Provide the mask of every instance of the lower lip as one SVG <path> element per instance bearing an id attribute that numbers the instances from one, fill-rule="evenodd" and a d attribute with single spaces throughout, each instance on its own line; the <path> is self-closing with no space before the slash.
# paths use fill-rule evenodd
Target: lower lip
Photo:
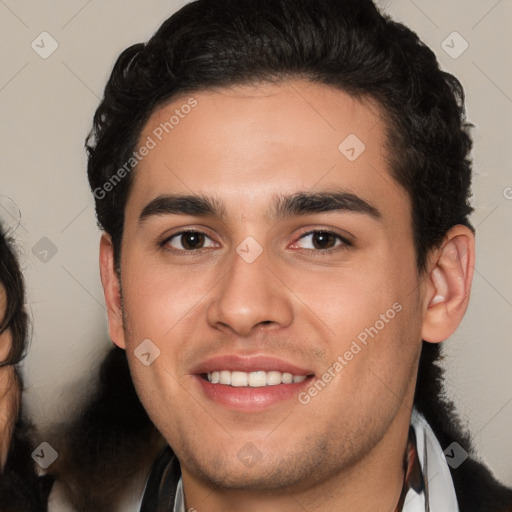
<path id="1" fill-rule="evenodd" d="M 211 400 L 229 408 L 246 412 L 257 412 L 265 409 L 275 404 L 280 403 L 286 400 L 294 399 L 298 400 L 298 395 L 300 391 L 309 386 L 314 377 L 312 376 L 307 377 L 304 381 L 296 383 L 259 387 L 236 387 L 228 385 L 218 384 L 211 383 L 200 376 L 195 376 L 204 394 Z"/>

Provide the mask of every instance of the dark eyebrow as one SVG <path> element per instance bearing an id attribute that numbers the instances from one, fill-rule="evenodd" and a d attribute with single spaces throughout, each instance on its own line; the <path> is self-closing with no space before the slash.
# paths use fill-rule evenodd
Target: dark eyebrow
<path id="1" fill-rule="evenodd" d="M 334 211 L 347 211 L 365 214 L 377 219 L 381 218 L 381 213 L 377 208 L 353 193 L 341 191 L 342 192 L 301 192 L 288 196 L 276 196 L 274 203 L 267 216 L 272 219 L 280 219 L 295 216 Z M 146 205 L 139 216 L 140 223 L 153 216 L 169 214 L 198 216 L 215 217 L 222 220 L 225 216 L 224 206 L 216 200 L 205 196 L 185 195 L 166 195 L 155 198 Z"/>
<path id="2" fill-rule="evenodd" d="M 189 195 L 166 195 L 155 198 L 146 205 L 139 216 L 139 224 L 152 216 L 171 214 L 199 216 L 216 217 L 223 219 L 224 215 L 224 210 L 221 204 L 211 198 L 201 196 Z"/>
<path id="3" fill-rule="evenodd" d="M 335 211 L 347 211 L 365 214 L 376 219 L 382 218 L 381 212 L 367 201 L 352 193 L 343 191 L 332 192 L 331 191 L 314 193 L 308 192 L 301 192 L 288 196 L 278 196 L 273 207 L 269 213 L 270 218 L 276 219 L 308 214 Z"/>

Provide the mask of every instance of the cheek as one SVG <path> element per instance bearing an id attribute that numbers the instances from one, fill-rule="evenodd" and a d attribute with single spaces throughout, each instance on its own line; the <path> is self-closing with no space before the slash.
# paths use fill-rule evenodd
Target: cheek
<path id="1" fill-rule="evenodd" d="M 329 328 L 329 333 L 331 358 L 344 354 L 350 363 L 346 368 L 351 384 L 366 378 L 364 384 L 371 387 L 379 377 L 392 388 L 396 387 L 400 388 L 407 381 L 421 350 L 421 310 L 419 306 L 419 290 L 415 266 L 407 264 L 402 265 L 398 264 L 398 256 L 390 251 L 387 256 L 382 258 L 376 263 L 361 264 L 357 269 L 353 267 L 346 272 L 331 275 L 322 281 L 316 280 L 315 286 L 304 287 L 305 303 L 319 305 L 319 317 Z"/>
<path id="2" fill-rule="evenodd" d="M 317 323 L 322 324 L 328 328 L 326 335 L 342 340 L 352 339 L 372 326 L 390 309 L 388 316 L 394 318 L 396 311 L 392 309 L 395 302 L 400 301 L 402 277 L 388 271 L 389 261 L 382 259 L 377 263 L 365 260 L 362 258 L 345 266 L 331 269 L 326 272 L 304 272 L 294 274 L 292 287 L 294 291 L 304 304 L 317 318 Z"/>
<path id="3" fill-rule="evenodd" d="M 123 303 L 125 314 L 126 327 L 129 334 L 127 342 L 136 338 L 162 340 L 166 339 L 171 331 L 190 314 L 204 293 L 201 293 L 201 287 L 197 285 L 197 279 L 186 278 L 179 272 L 172 272 L 164 267 L 155 268 L 147 264 L 127 261 L 126 266 L 123 270 L 125 276 L 132 276 L 122 279 Z"/>
<path id="4" fill-rule="evenodd" d="M 11 349 L 12 341 L 10 330 L 8 330 L 3 332 L 0 336 L 0 363 L 5 362 L 9 354 Z"/>

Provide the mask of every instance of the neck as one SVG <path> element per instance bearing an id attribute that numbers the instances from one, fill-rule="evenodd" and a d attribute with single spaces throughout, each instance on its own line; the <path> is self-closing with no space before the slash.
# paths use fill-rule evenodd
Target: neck
<path id="1" fill-rule="evenodd" d="M 412 398 L 410 408 L 404 405 L 410 401 L 405 400 L 385 434 L 375 446 L 355 464 L 321 480 L 313 481 L 316 475 L 312 474 L 310 479 L 292 487 L 275 490 L 243 490 L 218 487 L 198 478 L 182 466 L 183 487 L 185 498 L 185 510 L 220 512 L 227 510 L 236 510 L 240 512 L 255 512 L 263 510 L 267 512 L 325 512 L 335 510 L 345 510 L 353 512 L 394 512 L 400 497 L 404 479 L 403 467 L 412 407 Z"/>

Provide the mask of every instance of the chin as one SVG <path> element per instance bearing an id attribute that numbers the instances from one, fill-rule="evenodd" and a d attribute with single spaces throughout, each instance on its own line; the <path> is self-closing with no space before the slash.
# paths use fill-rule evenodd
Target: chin
<path id="1" fill-rule="evenodd" d="M 298 451 L 285 450 L 281 443 L 282 450 L 270 448 L 259 453 L 250 447 L 252 443 L 248 442 L 243 450 L 224 451 L 212 457 L 211 450 L 198 460 L 196 451 L 188 452 L 194 454 L 193 458 L 178 456 L 182 465 L 187 467 L 188 472 L 223 489 L 239 490 L 278 491 L 282 493 L 283 489 L 287 489 L 291 492 L 302 491 L 320 481 L 334 471 L 339 470 L 340 459 L 336 461 L 336 467 L 332 467 L 332 459 L 327 453 L 309 448 Z"/>
<path id="2" fill-rule="evenodd" d="M 245 468 L 241 469 L 240 465 L 234 464 L 229 467 L 225 467 L 218 472 L 210 470 L 212 468 L 204 468 L 201 472 L 202 476 L 220 488 L 235 490 L 253 491 L 277 491 L 281 492 L 285 488 L 293 488 L 297 486 L 302 486 L 303 482 L 307 480 L 311 470 L 304 471 L 304 474 L 299 474 L 296 470 L 292 471 L 288 470 L 284 472 L 282 467 L 272 466 L 268 467 L 250 468 Z"/>

